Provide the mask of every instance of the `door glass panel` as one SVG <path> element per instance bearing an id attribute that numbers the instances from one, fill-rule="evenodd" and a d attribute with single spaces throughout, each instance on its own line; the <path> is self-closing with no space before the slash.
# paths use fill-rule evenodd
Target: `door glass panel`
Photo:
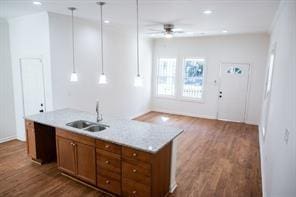
<path id="1" fill-rule="evenodd" d="M 228 74 L 241 75 L 243 74 L 242 69 L 240 67 L 236 66 L 232 66 L 228 68 L 227 71 Z"/>

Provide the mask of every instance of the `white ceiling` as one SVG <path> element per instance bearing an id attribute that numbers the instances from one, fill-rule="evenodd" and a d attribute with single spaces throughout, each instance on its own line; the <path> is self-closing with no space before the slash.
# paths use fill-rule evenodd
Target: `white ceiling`
<path id="1" fill-rule="evenodd" d="M 184 31 L 196 33 L 193 35 L 202 35 L 200 34 L 211 35 L 222 34 L 222 30 L 227 30 L 229 34 L 246 33 L 267 32 L 270 27 L 280 0 L 139 0 L 140 6 L 140 19 L 141 27 L 145 33 L 152 29 L 162 29 L 162 24 L 167 23 L 171 23 L 175 24 L 176 28 L 182 28 Z M 64 14 L 70 14 L 66 7 L 73 6 L 78 8 L 75 14 L 79 17 L 97 21 L 99 9 L 94 0 L 40 0 L 43 6 L 37 6 L 32 4 L 32 0 L 0 0 L 0 18 L 11 18 L 25 15 L 46 10 L 52 12 Z M 107 4 L 104 8 L 104 18 L 111 21 L 110 25 L 121 27 L 135 27 L 135 19 L 136 13 L 135 0 L 106 0 Z M 204 15 L 203 11 L 209 9 L 213 11 L 212 15 Z"/>

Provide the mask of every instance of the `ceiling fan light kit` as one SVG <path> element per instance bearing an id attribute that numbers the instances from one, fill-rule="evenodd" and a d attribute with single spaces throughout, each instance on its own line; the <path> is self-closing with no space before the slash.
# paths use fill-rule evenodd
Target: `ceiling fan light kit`
<path id="1" fill-rule="evenodd" d="M 186 35 L 190 32 L 184 32 L 182 28 L 175 28 L 175 25 L 171 23 L 168 23 L 164 24 L 158 23 L 161 24 L 163 26 L 163 30 L 151 30 L 153 31 L 145 35 L 149 35 L 155 37 L 163 37 L 169 39 L 178 36 Z"/>

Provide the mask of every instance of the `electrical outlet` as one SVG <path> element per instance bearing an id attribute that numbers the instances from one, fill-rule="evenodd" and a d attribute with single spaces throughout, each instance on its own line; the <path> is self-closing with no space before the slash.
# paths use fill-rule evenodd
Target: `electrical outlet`
<path id="1" fill-rule="evenodd" d="M 288 129 L 286 127 L 284 135 L 284 140 L 285 144 L 288 144 L 289 140 L 289 135 L 290 133 Z"/>

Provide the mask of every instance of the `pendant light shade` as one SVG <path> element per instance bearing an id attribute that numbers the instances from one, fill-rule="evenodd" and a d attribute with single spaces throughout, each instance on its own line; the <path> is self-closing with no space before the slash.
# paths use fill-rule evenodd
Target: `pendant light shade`
<path id="1" fill-rule="evenodd" d="M 107 84 L 107 80 L 106 75 L 102 73 L 99 77 L 99 84 Z"/>
<path id="2" fill-rule="evenodd" d="M 77 82 L 78 80 L 78 76 L 76 72 L 75 63 L 75 52 L 74 37 L 74 11 L 77 9 L 74 7 L 70 7 L 68 8 L 71 12 L 71 16 L 72 26 L 72 71 L 70 79 L 71 82 Z"/>
<path id="3" fill-rule="evenodd" d="M 139 87 L 143 86 L 143 78 L 139 75 L 137 75 L 134 80 L 134 85 L 135 87 Z"/>
<path id="4" fill-rule="evenodd" d="M 99 84 L 107 84 L 107 78 L 104 72 L 104 55 L 103 51 L 104 49 L 103 45 L 104 47 L 103 38 L 103 6 L 107 3 L 103 2 L 97 2 L 97 5 L 101 6 L 100 7 L 100 31 L 101 29 L 100 38 L 102 39 L 100 39 L 101 59 L 101 73 L 99 77 Z"/>
<path id="5" fill-rule="evenodd" d="M 73 72 L 71 74 L 70 81 L 73 82 L 77 82 L 78 81 L 78 77 L 77 73 Z"/>
<path id="6" fill-rule="evenodd" d="M 137 74 L 134 80 L 134 85 L 135 87 L 139 87 L 143 86 L 143 79 L 140 74 L 140 67 L 139 50 L 139 4 L 138 0 L 136 0 L 136 6 L 137 12 L 136 10 L 137 16 L 137 44 Z"/>

